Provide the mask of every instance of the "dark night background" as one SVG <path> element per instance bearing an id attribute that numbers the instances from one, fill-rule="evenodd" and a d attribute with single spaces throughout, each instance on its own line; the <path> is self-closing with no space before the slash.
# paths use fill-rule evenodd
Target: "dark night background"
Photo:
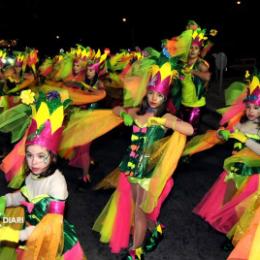
<path id="1" fill-rule="evenodd" d="M 145 47 L 151 46 L 159 50 L 162 39 L 178 35 L 183 31 L 188 20 L 193 19 L 204 28 L 215 28 L 219 31 L 213 51 L 224 51 L 231 60 L 235 58 L 259 58 L 258 48 L 259 44 L 258 30 L 257 1 L 242 0 L 239 6 L 235 0 L 189 1 L 158 1 L 154 3 L 150 1 L 116 1 L 89 1 L 77 0 L 73 1 L 49 0 L 26 0 L 22 1 L 2 1 L 0 8 L 1 16 L 0 39 L 19 39 L 17 48 L 26 46 L 38 48 L 43 54 L 54 54 L 61 48 L 67 49 L 77 43 L 95 48 L 109 47 L 114 52 L 122 48 L 131 48 L 135 46 Z M 123 17 L 127 17 L 127 23 L 122 22 Z M 59 35 L 59 40 L 55 37 Z"/>

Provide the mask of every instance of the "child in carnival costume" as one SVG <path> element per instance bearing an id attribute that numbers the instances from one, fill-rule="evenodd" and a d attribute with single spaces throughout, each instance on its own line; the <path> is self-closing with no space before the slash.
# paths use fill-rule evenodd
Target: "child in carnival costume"
<path id="1" fill-rule="evenodd" d="M 63 219 L 65 204 L 68 194 L 67 185 L 64 177 L 56 165 L 57 157 L 56 157 L 62 134 L 63 129 L 64 109 L 69 103 L 67 101 L 62 104 L 58 92 L 49 92 L 46 96 L 42 92 L 34 103 L 34 94 L 29 90 L 22 92 L 21 97 L 22 101 L 28 105 L 31 104 L 31 109 L 32 117 L 22 139 L 16 144 L 14 148 L 4 159 L 1 165 L 1 170 L 4 172 L 10 187 L 20 189 L 15 192 L 6 194 L 0 198 L 1 216 L 10 219 L 20 217 L 25 221 L 21 224 L 2 224 L 0 230 L 0 235 L 1 247 L 0 251 L 1 259 L 85 259 L 83 251 L 77 238 L 75 230 L 73 226 Z M 25 184 L 20 188 L 19 188 L 23 182 Z M 23 181 L 25 177 L 25 183 Z"/>
<path id="2" fill-rule="evenodd" d="M 105 49 L 104 53 L 102 55 L 100 50 L 99 49 L 96 53 L 93 49 L 92 53 L 93 52 L 91 56 L 88 59 L 86 67 L 86 76 L 85 83 L 86 83 L 85 87 L 90 93 L 95 94 L 103 95 L 104 99 L 106 95 L 105 87 L 102 81 L 103 78 L 107 72 L 106 63 L 105 63 L 110 51 L 109 49 Z M 88 106 L 90 108 L 98 108 L 97 103 L 93 103 Z"/>
<path id="3" fill-rule="evenodd" d="M 209 131 L 204 135 L 194 137 L 188 144 L 184 152 L 184 156 L 191 155 L 195 153 L 209 148 L 216 144 L 229 140 L 234 140 L 233 155 L 224 160 L 224 170 L 219 177 L 198 205 L 194 208 L 193 212 L 198 215 L 210 224 L 213 228 L 226 235 L 229 239 L 233 238 L 233 245 L 236 245 L 245 232 L 256 211 L 259 200 L 259 192 L 260 152 L 259 120 L 260 116 L 260 86 L 258 76 L 254 76 L 248 85 L 247 91 L 241 93 L 230 108 L 226 110 L 220 123 L 222 125 L 229 123 L 225 128 L 223 127 L 216 131 Z"/>
<path id="4" fill-rule="evenodd" d="M 28 88 L 32 86 L 36 83 L 36 65 L 38 61 L 38 50 L 34 49 L 26 48 L 25 52 L 20 52 L 14 51 L 15 63 L 9 68 L 5 71 L 4 75 L 6 79 L 7 88 L 8 88 L 7 94 L 12 95 L 10 94 L 16 93 L 20 94 L 20 93 L 23 89 Z"/>
<path id="5" fill-rule="evenodd" d="M 88 47 L 86 48 L 82 47 L 84 46 L 77 45 L 77 48 L 71 48 L 70 52 L 67 54 L 71 56 L 72 60 L 72 69 L 68 76 L 67 77 L 61 79 L 65 82 L 72 82 L 70 83 L 77 82 L 84 82 L 85 80 L 85 74 L 87 62 L 87 58 L 89 54 L 90 51 Z"/>
<path id="6" fill-rule="evenodd" d="M 206 105 L 206 100 L 205 96 L 208 83 L 210 80 L 211 75 L 209 71 L 209 64 L 205 60 L 200 57 L 200 55 L 205 38 L 205 31 L 199 28 L 193 31 L 192 37 L 192 41 L 188 57 L 187 63 L 185 63 L 183 68 L 184 78 L 181 82 L 182 86 L 181 99 L 181 105 L 180 112 L 182 115 L 183 120 L 190 122 L 194 127 L 197 132 L 199 125 L 199 121 L 201 113 L 201 109 Z"/>
<path id="7" fill-rule="evenodd" d="M 100 85 L 101 81 L 99 80 L 102 64 L 103 66 L 107 57 L 107 53 L 101 54 L 100 50 L 97 51 L 97 53 L 89 47 L 84 48 L 83 46 L 77 44 L 77 48 L 71 50 L 70 54 L 73 60 L 73 65 L 72 72 L 66 77 L 62 79 L 63 83 L 62 87 L 67 90 L 68 90 L 70 97 L 75 105 L 90 106 L 94 103 L 102 99 L 106 96 L 106 92 L 104 91 L 104 87 Z M 89 79 L 88 70 L 93 71 L 93 78 Z M 84 95 L 84 99 L 82 99 L 80 94 Z"/>
<path id="8" fill-rule="evenodd" d="M 152 71 L 150 75 L 150 79 L 147 85 L 147 92 L 140 107 L 126 109 L 122 107 L 114 107 L 113 112 L 122 118 L 127 126 L 133 125 L 133 132 L 131 138 L 131 144 L 128 149 L 126 154 L 119 166 L 121 172 L 119 178 L 116 190 L 95 223 L 93 229 L 101 234 L 101 242 L 110 244 L 112 253 L 118 253 L 123 249 L 129 247 L 129 241 L 132 228 L 133 234 L 133 245 L 122 259 L 144 259 L 144 254 L 153 250 L 161 239 L 163 234 L 162 226 L 157 221 L 162 203 L 171 190 L 173 183 L 171 176 L 176 167 L 185 142 L 185 135 L 193 135 L 193 129 L 191 125 L 166 112 L 166 102 L 170 84 L 174 73 L 169 62 L 167 62 L 160 66 L 156 65 L 152 66 Z M 164 138 L 167 129 L 171 129 L 175 132 L 172 136 Z M 146 242 L 145 236 L 148 229 L 152 232 Z M 173 157 L 172 155 L 173 148 L 175 152 Z"/>
<path id="9" fill-rule="evenodd" d="M 18 51 L 13 52 L 14 58 L 10 57 L 6 54 L 4 58 L 6 64 L 7 64 L 3 70 L 1 78 L 2 84 L 2 94 L 3 94 L 1 102 L 1 106 L 5 110 L 18 104 L 20 99 L 18 97 L 21 91 L 26 88 L 31 88 L 36 82 L 36 69 L 35 67 L 38 61 L 38 51 L 35 49 L 26 48 L 25 52 L 16 52 Z"/>
<path id="10" fill-rule="evenodd" d="M 189 21 L 184 32 L 179 37 L 166 41 L 164 49 L 167 55 L 171 56 L 183 48 L 187 50 L 180 57 L 180 59 L 183 63 L 183 78 L 180 82 L 180 91 L 175 93 L 181 98 L 180 114 L 183 120 L 191 123 L 196 131 L 198 129 L 201 110 L 206 104 L 205 96 L 208 84 L 210 80 L 211 74 L 209 71 L 209 65 L 203 58 L 209 50 L 212 45 L 211 41 L 208 41 L 208 37 L 206 37 L 206 29 L 201 29 L 195 21 Z M 212 29 L 209 34 L 216 35 L 217 31 Z"/>
<path id="11" fill-rule="evenodd" d="M 39 86 L 42 92 L 46 92 L 54 90 L 58 91 L 64 99 L 69 97 L 72 101 L 72 104 L 76 106 L 80 106 L 95 102 L 100 100 L 105 97 L 105 92 L 92 93 L 88 89 L 90 88 L 85 82 L 86 65 L 90 55 L 92 55 L 92 51 L 90 47 L 85 48 L 77 44 L 77 48 L 72 48 L 70 52 L 61 53 L 55 57 L 55 61 L 51 63 L 49 59 L 41 68 L 41 75 L 47 77 L 43 84 Z"/>
<path id="12" fill-rule="evenodd" d="M 100 49 L 96 52 L 90 48 L 88 57 L 86 62 L 87 62 L 84 73 L 86 78 L 84 82 L 80 82 L 84 87 L 85 91 L 90 95 L 102 97 L 104 98 L 106 94 L 104 87 L 100 78 L 103 72 L 104 68 L 105 61 L 108 54 L 108 51 L 101 55 Z M 75 167 L 81 168 L 83 172 L 82 178 L 80 180 L 79 185 L 84 188 L 84 184 L 90 181 L 90 176 L 89 172 L 90 164 L 92 163 L 94 164 L 93 160 L 91 160 L 90 155 L 90 150 L 91 142 L 90 142 L 80 146 L 74 148 L 69 155 L 67 152 L 63 157 L 70 160 L 69 165 Z M 91 113 L 92 110 L 98 108 L 98 102 L 94 102 L 84 105 L 86 106 L 81 107 L 81 110 L 76 109 L 75 111 L 70 114 L 73 118 L 75 113 L 78 117 L 83 117 L 87 114 Z"/>
<path id="13" fill-rule="evenodd" d="M 253 191 L 245 200 L 236 207 L 236 211 L 240 214 L 239 220 L 232 228 L 227 235 L 232 242 L 234 248 L 233 250 L 227 259 L 229 260 L 233 260 L 238 258 L 242 260 L 250 259 L 251 260 L 257 260 L 260 254 L 259 247 L 259 241 L 260 237 L 259 233 L 260 219 L 260 192 L 258 188 L 257 191 Z M 255 110 L 255 109 L 259 108 L 260 103 L 259 102 L 260 91 L 259 86 L 259 75 L 255 75 L 250 83 L 246 99 L 245 99 L 247 110 L 249 109 L 250 104 L 252 104 L 254 108 L 252 108 L 248 113 L 248 117 L 251 121 Z M 235 170 L 242 168 L 246 175 L 259 175 L 259 163 L 253 163 L 254 158 L 250 158 L 250 162 L 245 156 L 245 160 L 247 165 L 242 167 L 239 164 L 242 162 L 235 163 L 231 161 L 234 171 L 239 174 L 239 170 Z M 249 144 L 249 139 L 247 143 L 246 141 L 246 146 L 252 149 L 255 153 L 260 154 L 255 144 Z M 250 137 L 249 138 L 255 139 L 259 143 L 260 143 L 259 139 Z M 259 127 L 256 135 L 259 137 Z M 246 172 L 251 172 L 251 174 L 246 174 Z M 250 73 L 246 76 L 250 77 Z M 256 124 L 260 121 L 256 120 Z M 259 188 L 259 178 L 258 180 L 258 186 Z"/>

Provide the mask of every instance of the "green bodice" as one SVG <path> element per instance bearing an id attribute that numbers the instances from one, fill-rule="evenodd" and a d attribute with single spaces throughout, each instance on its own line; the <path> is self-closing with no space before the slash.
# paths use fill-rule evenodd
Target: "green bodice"
<path id="1" fill-rule="evenodd" d="M 191 107 L 200 107 L 205 105 L 206 103 L 205 98 L 205 94 L 206 90 L 205 87 L 205 83 L 202 79 L 197 76 L 192 75 L 188 73 L 182 81 L 182 103 L 184 106 Z M 194 70 L 198 70 L 200 64 L 204 61 L 200 59 L 193 65 L 192 69 Z"/>
<path id="2" fill-rule="evenodd" d="M 155 125 L 148 127 L 140 127 L 134 124 L 131 139 L 131 144 L 128 148 L 127 153 L 124 157 L 119 166 L 120 170 L 129 176 L 139 178 L 149 178 L 151 175 L 153 169 L 149 168 L 150 155 L 151 155 L 154 143 L 165 135 L 165 128 L 161 126 Z"/>
<path id="3" fill-rule="evenodd" d="M 260 161 L 245 157 L 244 156 L 241 160 L 240 156 L 239 158 L 231 156 L 232 157 L 227 158 L 224 163 L 224 167 L 227 172 L 227 175 L 226 180 L 230 180 L 231 178 L 235 182 L 237 187 L 238 187 L 242 184 L 245 179 L 245 177 L 250 176 L 254 174 L 260 174 Z M 234 145 L 234 149 L 235 151 L 239 151 L 245 148 L 245 144 L 243 144 L 240 142 L 235 142 Z M 260 136 L 256 134 L 247 134 L 245 135 L 251 139 L 253 139 L 257 142 L 260 143 Z"/>

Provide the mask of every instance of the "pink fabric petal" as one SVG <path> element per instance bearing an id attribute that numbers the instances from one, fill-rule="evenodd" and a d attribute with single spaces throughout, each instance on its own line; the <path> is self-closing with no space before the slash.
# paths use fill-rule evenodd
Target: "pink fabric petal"
<path id="1" fill-rule="evenodd" d="M 66 251 L 64 255 L 63 254 L 64 260 L 69 260 L 73 259 L 82 260 L 84 259 L 84 253 L 82 248 L 79 242 L 77 242 L 70 250 Z"/>
<path id="2" fill-rule="evenodd" d="M 128 182 L 127 177 L 126 175 L 121 173 L 119 177 L 118 189 L 119 193 L 119 198 L 117 212 L 113 228 L 112 236 L 110 242 L 111 252 L 114 253 L 118 253 L 123 249 L 128 247 L 132 218 L 132 196 L 130 183 Z"/>

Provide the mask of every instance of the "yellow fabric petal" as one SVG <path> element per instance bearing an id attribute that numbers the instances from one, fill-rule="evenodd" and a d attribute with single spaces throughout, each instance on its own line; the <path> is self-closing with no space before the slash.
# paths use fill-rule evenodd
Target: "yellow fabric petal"
<path id="1" fill-rule="evenodd" d="M 1 244 L 0 251 L 0 259 L 16 260 L 17 258 L 16 249 L 13 245 L 15 244 L 11 243 L 8 243 L 10 244 L 2 245 Z M 11 208 L 6 208 L 5 213 L 5 217 L 9 218 L 13 219 L 11 218 L 22 219 L 20 220 L 24 219 L 24 211 L 23 207 L 9 207 Z M 7 225 L 16 230 L 21 230 L 23 227 L 23 222 L 19 223 L 21 221 L 17 221 L 17 223 L 11 223 L 13 222 L 3 224 L 1 220 L 0 221 L 0 225 Z"/>
<path id="2" fill-rule="evenodd" d="M 104 53 L 100 58 L 99 64 L 100 63 L 101 64 L 105 59 L 106 61 L 107 55 L 107 53 Z"/>
<path id="3" fill-rule="evenodd" d="M 260 83 L 258 77 L 254 76 L 251 82 L 249 87 L 250 89 L 250 93 L 252 93 L 257 86 L 260 86 Z"/>
<path id="4" fill-rule="evenodd" d="M 113 228 L 113 224 L 115 219 L 117 208 L 118 198 L 119 194 L 116 190 L 111 197 L 109 201 L 105 207 L 96 221 L 92 229 L 95 231 L 100 232 L 101 236 L 100 241 L 106 243 L 108 243 L 110 240 L 112 233 Z"/>
<path id="5" fill-rule="evenodd" d="M 171 176 L 174 172 L 178 164 L 179 159 L 182 154 L 185 144 L 186 140 L 186 136 L 176 131 L 169 137 L 164 150 L 161 158 L 153 172 L 148 192 L 147 192 L 141 207 L 145 213 L 150 213 L 153 211 L 157 204 L 158 199 L 167 181 Z M 174 154 L 171 152 L 174 151 Z"/>
<path id="6" fill-rule="evenodd" d="M 57 129 L 61 127 L 63 122 L 64 117 L 64 113 L 63 106 L 61 106 L 55 110 L 51 115 L 50 117 L 51 127 L 52 133 L 54 133 Z"/>
<path id="7" fill-rule="evenodd" d="M 37 124 L 37 128 L 38 128 L 50 118 L 50 116 L 49 109 L 46 103 L 44 102 L 43 101 L 40 105 L 40 106 L 36 114 L 36 117 L 34 119 L 36 120 Z"/>
<path id="8" fill-rule="evenodd" d="M 59 153 L 68 149 L 83 145 L 88 143 L 100 136 L 106 133 L 115 127 L 122 123 L 122 119 L 114 114 L 112 110 L 108 110 L 100 109 L 101 110 L 85 111 L 84 110 L 77 112 L 73 113 L 65 129 L 64 129 L 61 143 Z"/>
<path id="9" fill-rule="evenodd" d="M 24 251 L 23 260 L 28 259 L 60 259 L 63 249 L 63 231 L 62 233 L 63 227 L 63 216 L 59 214 L 46 214 L 43 218 L 36 226 L 34 230 L 27 241 L 26 246 L 26 250 Z"/>
<path id="10" fill-rule="evenodd" d="M 99 48 L 95 56 L 96 60 L 98 58 L 100 58 L 101 54 L 101 52 Z"/>
<path id="11" fill-rule="evenodd" d="M 165 62 L 167 63 L 164 63 L 160 70 L 161 70 L 161 80 L 162 80 L 168 77 L 169 76 L 171 76 L 172 72 L 171 68 L 171 64 L 169 62 Z"/>
<path id="12" fill-rule="evenodd" d="M 259 245 L 260 239 L 260 226 L 258 223 L 254 238 L 252 245 L 252 247 L 250 251 L 249 260 L 255 260 L 259 259 L 260 253 L 260 249 Z"/>
<path id="13" fill-rule="evenodd" d="M 197 29 L 196 31 L 194 31 L 193 35 L 192 33 L 192 38 L 195 39 L 198 35 Z"/>
<path id="14" fill-rule="evenodd" d="M 156 75 L 156 74 L 159 70 L 159 66 L 158 65 L 154 65 L 153 67 L 152 65 L 152 75 Z"/>

